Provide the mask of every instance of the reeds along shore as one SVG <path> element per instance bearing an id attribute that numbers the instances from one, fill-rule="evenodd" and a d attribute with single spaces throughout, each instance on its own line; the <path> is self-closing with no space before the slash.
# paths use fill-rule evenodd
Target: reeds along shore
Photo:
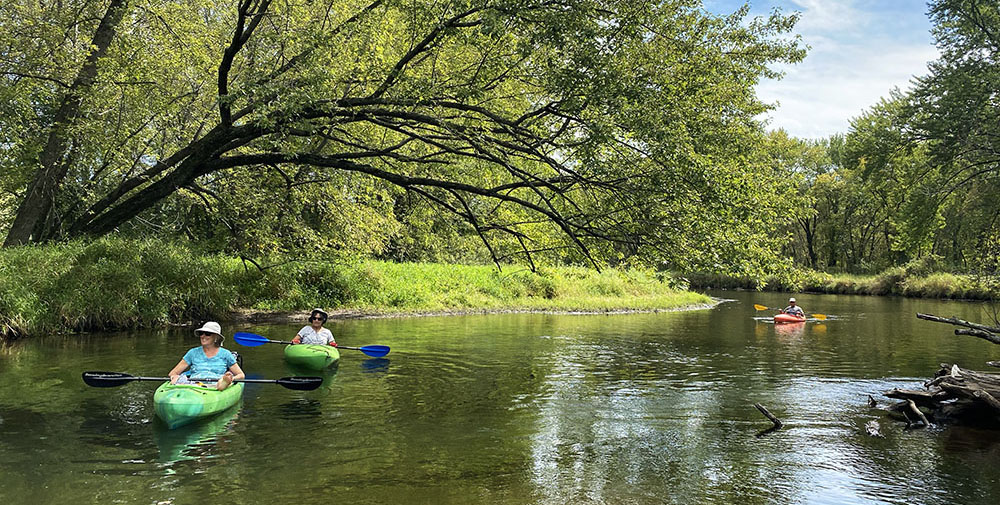
<path id="1" fill-rule="evenodd" d="M 685 274 L 691 288 L 700 289 L 746 289 L 789 292 L 807 292 L 831 294 L 850 294 L 884 296 L 904 296 L 908 297 L 983 300 L 992 300 L 1000 298 L 1000 279 L 943 272 L 910 271 L 905 267 L 897 267 L 876 275 L 833 274 L 811 271 L 790 273 L 781 277 L 770 277 L 763 279 L 752 279 L 706 274 Z"/>
<path id="2" fill-rule="evenodd" d="M 473 310 L 533 310 L 582 311 L 657 310 L 712 303 L 707 296 L 678 289 L 672 279 L 644 270 L 596 270 L 579 267 L 544 267 L 535 272 L 513 264 L 500 271 L 493 265 L 476 266 L 418 263 L 403 264 L 370 260 L 347 262 L 302 262 L 279 259 L 262 264 L 278 265 L 263 270 L 232 256 L 198 253 L 185 246 L 161 241 L 104 238 L 88 243 L 79 242 L 0 249 L 0 337 L 10 339 L 46 333 L 137 328 L 208 319 L 221 319 L 235 311 L 299 311 L 314 307 L 371 312 L 457 312 Z"/>

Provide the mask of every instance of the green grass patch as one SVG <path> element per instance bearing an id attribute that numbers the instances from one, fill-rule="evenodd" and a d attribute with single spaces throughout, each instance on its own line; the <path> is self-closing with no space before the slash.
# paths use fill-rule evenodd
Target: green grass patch
<path id="1" fill-rule="evenodd" d="M 263 264 L 279 265 L 261 270 L 232 257 L 199 253 L 185 245 L 151 240 L 104 238 L 94 241 L 0 249 L 0 334 L 6 337 L 55 332 L 102 330 L 156 326 L 174 322 L 224 318 L 235 310 L 298 311 L 317 307 L 360 310 L 378 313 L 527 310 L 582 311 L 662 310 L 712 302 L 707 296 L 679 289 L 671 281 L 646 271 L 596 270 L 572 267 L 547 267 L 536 272 L 512 265 L 499 272 L 495 267 L 420 263 L 401 264 L 370 260 L 351 263 L 288 262 L 276 257 Z"/>

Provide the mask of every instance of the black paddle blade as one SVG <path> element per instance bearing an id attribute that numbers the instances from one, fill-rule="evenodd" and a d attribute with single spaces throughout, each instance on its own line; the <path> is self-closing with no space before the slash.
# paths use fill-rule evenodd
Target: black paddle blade
<path id="1" fill-rule="evenodd" d="M 94 387 L 117 387 L 137 379 L 133 376 L 125 373 L 117 372 L 95 371 L 87 371 L 82 373 L 82 380 L 88 385 Z"/>
<path id="2" fill-rule="evenodd" d="M 323 383 L 323 377 L 307 376 L 293 376 L 291 377 L 285 377 L 275 380 L 276 383 L 286 388 L 294 390 L 301 390 L 305 391 L 309 390 L 313 390 L 317 388 Z"/>

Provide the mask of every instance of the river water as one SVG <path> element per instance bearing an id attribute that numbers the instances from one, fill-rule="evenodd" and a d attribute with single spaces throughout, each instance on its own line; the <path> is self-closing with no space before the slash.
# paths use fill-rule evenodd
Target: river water
<path id="1" fill-rule="evenodd" d="M 107 370 L 162 377 L 197 340 L 189 329 L 50 337 L 17 342 L 0 349 L 0 504 L 208 504 L 658 504 L 662 503 L 929 504 L 1000 504 L 1000 432 L 967 428 L 908 429 L 867 404 L 868 394 L 888 405 L 881 393 L 895 387 L 919 388 L 944 362 L 987 371 L 986 361 L 1000 359 L 1000 346 L 967 336 L 953 336 L 952 326 L 915 319 L 916 311 L 987 322 L 987 307 L 977 303 L 830 295 L 797 295 L 805 311 L 827 314 L 827 321 L 777 327 L 752 305 L 785 306 L 785 294 L 713 291 L 729 301 L 710 310 L 620 315 L 509 314 L 335 321 L 328 324 L 342 345 L 391 345 L 391 354 L 378 360 L 347 349 L 318 390 L 301 393 L 270 384 L 248 384 L 241 405 L 205 422 L 169 431 L 155 418 L 151 398 L 156 382 L 133 382 L 118 388 L 90 388 L 80 380 L 82 370 Z M 314 373 L 289 368 L 282 360 L 281 345 L 242 347 L 228 338 L 225 346 L 242 353 L 249 377 L 268 378 Z M 223 326 L 225 334 L 247 330 L 274 339 L 289 340 L 300 326 Z M 761 433 L 772 425 L 752 405 L 760 402 L 786 423 L 782 430 Z M 867 436 L 864 425 L 876 420 L 885 438 Z"/>

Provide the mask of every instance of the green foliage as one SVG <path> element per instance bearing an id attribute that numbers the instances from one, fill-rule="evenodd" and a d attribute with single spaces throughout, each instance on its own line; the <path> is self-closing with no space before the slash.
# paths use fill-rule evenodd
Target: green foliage
<path id="1" fill-rule="evenodd" d="M 731 272 L 760 273 L 775 264 L 775 217 L 787 210 L 763 147 L 762 126 L 755 118 L 770 107 L 756 96 L 755 83 L 777 76 L 772 64 L 798 62 L 805 54 L 792 30 L 796 15 L 747 19 L 748 6 L 728 16 L 710 15 L 697 0 L 458 1 L 362 2 L 347 1 L 219 4 L 213 0 L 130 2 L 91 86 L 80 92 L 80 113 L 66 121 L 66 132 L 51 128 L 58 105 L 70 97 L 67 86 L 82 68 L 107 2 L 77 0 L 64 2 L 17 2 L 0 5 L 0 25 L 11 78 L 0 81 L 0 164 L 9 171 L 0 193 L 21 194 L 35 175 L 59 188 L 50 213 L 39 216 L 35 235 L 23 233 L 13 243 L 112 233 L 193 241 L 197 247 L 263 261 L 270 256 L 316 261 L 348 261 L 363 257 L 472 263 L 569 264 L 659 264 L 675 270 L 709 266 Z M 41 171 L 39 156 L 53 131 L 71 150 L 57 155 L 69 169 L 64 176 Z M 0 199 L 0 227 L 16 202 Z M 240 23 L 238 11 L 263 23 Z"/>
<path id="2" fill-rule="evenodd" d="M 321 307 L 375 312 L 513 310 L 651 310 L 711 302 L 706 296 L 678 291 L 649 272 L 639 270 L 599 272 L 581 267 L 550 267 L 534 273 L 520 267 L 504 273 L 491 266 L 461 266 L 425 263 L 403 264 L 370 260 L 341 263 L 317 262 L 284 262 L 262 271 L 234 257 L 200 252 L 183 245 L 151 239 L 141 240 L 105 238 L 87 243 L 79 241 L 41 246 L 24 246 L 0 250 L 0 335 L 22 335 L 71 330 L 81 331 L 150 326 L 195 320 L 222 319 L 239 309 L 293 311 Z"/>
<path id="3" fill-rule="evenodd" d="M 931 275 L 932 271 L 947 270 L 975 274 L 985 280 L 993 274 L 981 275 L 982 265 L 991 264 L 989 246 L 1000 212 L 996 196 L 1000 172 L 1000 128 L 995 118 L 1000 116 L 1000 104 L 995 97 L 1000 85 L 1000 48 L 995 34 L 1000 33 L 1000 4 L 978 0 L 936 0 L 929 3 L 929 11 L 941 56 L 909 92 L 894 91 L 877 105 L 853 119 L 847 136 L 830 138 L 828 177 L 805 178 L 804 196 L 813 213 L 799 218 L 788 250 L 796 264 L 836 271 L 871 274 L 882 271 L 862 288 L 837 288 L 898 295 L 908 288 L 906 279 Z M 939 289 L 924 283 L 928 292 L 944 293 L 949 296 L 978 288 Z M 930 261 L 938 265 L 919 274 L 912 271 L 915 261 Z"/>
<path id="4" fill-rule="evenodd" d="M 929 270 L 929 262 L 917 260 L 905 266 L 892 267 L 876 275 L 833 274 L 808 270 L 791 270 L 780 276 L 770 276 L 762 280 L 712 275 L 690 275 L 691 285 L 698 288 L 721 288 L 766 289 L 776 291 L 888 296 L 901 296 L 931 298 L 954 298 L 984 300 L 994 300 L 1000 293 L 996 286 L 982 277 Z"/>

